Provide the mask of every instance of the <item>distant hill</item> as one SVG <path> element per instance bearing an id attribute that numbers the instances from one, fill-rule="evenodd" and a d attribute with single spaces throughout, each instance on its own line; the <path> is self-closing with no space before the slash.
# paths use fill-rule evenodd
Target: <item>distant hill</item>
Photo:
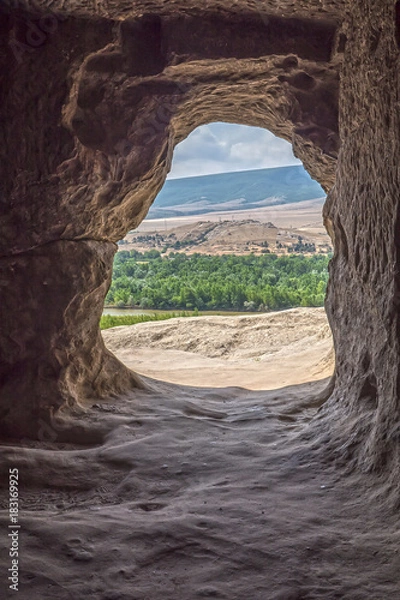
<path id="1" fill-rule="evenodd" d="M 302 166 L 289 166 L 276 168 L 236 172 L 168 180 L 157 197 L 149 212 L 149 218 L 164 218 L 189 215 L 198 215 L 211 212 L 232 210 L 236 211 L 291 203 L 325 197 L 325 193 L 319 184 L 313 180 Z"/>
<path id="2" fill-rule="evenodd" d="M 138 230 L 129 233 L 119 244 L 119 250 L 135 250 L 141 252 L 156 250 L 164 254 L 177 251 L 188 254 L 197 253 L 212 255 L 230 254 L 273 253 L 280 255 L 289 253 L 326 254 L 332 251 L 331 242 L 327 232 L 321 228 L 315 228 L 312 223 L 307 227 L 294 228 L 290 227 L 284 228 L 277 227 L 271 222 L 262 222 L 249 218 L 242 220 L 199 221 L 171 227 L 166 230 L 162 227 L 151 231 L 142 232 Z"/>

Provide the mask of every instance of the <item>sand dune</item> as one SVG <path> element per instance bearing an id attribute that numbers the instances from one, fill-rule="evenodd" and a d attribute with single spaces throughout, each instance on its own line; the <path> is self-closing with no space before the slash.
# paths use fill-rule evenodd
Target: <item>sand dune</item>
<path id="1" fill-rule="evenodd" d="M 106 345 L 128 366 L 142 375 L 173 383 L 210 387 L 240 386 L 251 390 L 274 389 L 289 385 L 322 379 L 331 375 L 333 371 L 333 359 L 332 340 L 326 315 L 323 309 L 299 308 L 280 312 L 248 316 L 210 316 L 187 319 L 179 318 L 161 322 L 144 323 L 128 327 L 118 327 L 103 332 Z"/>

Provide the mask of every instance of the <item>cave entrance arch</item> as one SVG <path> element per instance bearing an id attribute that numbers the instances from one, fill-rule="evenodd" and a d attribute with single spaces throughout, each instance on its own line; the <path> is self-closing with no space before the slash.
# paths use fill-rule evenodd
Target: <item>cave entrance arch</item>
<path id="1" fill-rule="evenodd" d="M 178 314 L 184 311 L 199 311 L 203 315 L 214 315 L 211 319 L 167 321 L 140 328 L 103 332 L 108 347 L 135 372 L 171 382 L 210 387 L 211 372 L 216 386 L 235 385 L 257 389 L 270 389 L 332 376 L 331 340 L 323 311 L 299 310 L 282 315 L 281 323 L 259 316 L 268 311 L 299 306 L 322 306 L 330 241 L 322 223 L 323 190 L 306 172 L 294 155 L 290 144 L 264 129 L 224 123 L 214 123 L 195 129 L 174 151 L 170 175 L 142 224 L 119 243 L 111 288 L 106 298 L 106 314 L 125 316 L 155 311 Z M 287 295 L 279 292 L 277 277 L 284 277 L 286 269 L 303 282 L 297 292 L 290 278 L 286 277 Z M 273 360 L 280 342 L 287 353 L 286 360 Z M 259 315 L 258 319 L 226 319 L 232 312 L 238 315 Z M 166 258 L 174 274 L 163 275 L 162 260 Z M 308 271 L 309 289 L 305 294 L 305 272 Z M 313 255 L 312 265 L 304 254 Z M 145 255 L 134 256 L 139 251 Z"/>
<path id="2" fill-rule="evenodd" d="M 142 386 L 140 380 L 105 349 L 98 326 L 110 279 L 116 242 L 141 223 L 162 186 L 171 164 L 173 150 L 195 127 L 212 122 L 223 121 L 265 128 L 293 144 L 294 151 L 314 178 L 328 191 L 333 186 L 338 146 L 338 71 L 332 58 L 337 55 L 336 22 L 281 18 L 261 19 L 258 12 L 244 18 L 220 13 L 199 19 L 194 15 L 146 15 L 117 22 L 106 19 L 94 21 L 82 19 L 59 21 L 56 36 L 47 38 L 35 52 L 27 53 L 22 63 L 13 54 L 13 41 L 25 33 L 20 21 L 7 20 L 2 39 L 11 61 L 9 81 L 19 82 L 18 93 L 7 92 L 3 104 L 7 123 L 6 140 L 7 156 L 14 156 L 12 164 L 7 163 L 2 184 L 8 212 L 3 238 L 2 280 L 13 284 L 5 287 L 1 307 L 3 319 L 1 381 L 2 430 L 4 435 L 37 437 L 38 422 L 51 422 L 54 416 L 79 412 L 97 399 L 119 395 Z M 16 132 L 15 94 L 29 123 L 22 150 Z M 42 74 L 37 83 L 42 102 L 32 103 L 30 88 L 21 83 L 39 70 Z M 17 289 L 29 300 L 23 319 L 9 317 L 15 313 L 15 294 Z M 214 42 L 224 31 L 231 41 L 225 48 Z M 79 46 L 70 30 L 79 30 Z"/>
<path id="3" fill-rule="evenodd" d="M 164 181 L 174 146 L 196 126 L 220 119 L 263 127 L 293 143 L 294 150 L 312 176 L 329 192 L 324 211 L 325 222 L 335 246 L 327 301 L 336 347 L 335 389 L 323 413 L 330 443 L 342 456 L 353 455 L 363 468 L 379 468 L 390 462 L 398 474 L 398 430 L 400 405 L 399 340 L 399 186 L 398 35 L 397 4 L 392 0 L 377 2 L 236 2 L 229 6 L 220 0 L 199 8 L 198 3 L 126 3 L 56 3 L 59 12 L 48 19 L 49 1 L 39 0 L 32 9 L 25 3 L 2 3 L 0 38 L 2 141 L 1 211 L 2 225 L 0 273 L 2 284 L 0 351 L 1 434 L 16 438 L 37 437 L 39 420 L 51 421 L 61 408 L 65 413 L 77 411 L 81 403 L 134 388 L 141 384 L 104 349 L 98 327 L 104 297 L 109 283 L 115 243 L 141 222 Z M 24 312 L 20 315 L 21 298 L 25 299 Z"/>

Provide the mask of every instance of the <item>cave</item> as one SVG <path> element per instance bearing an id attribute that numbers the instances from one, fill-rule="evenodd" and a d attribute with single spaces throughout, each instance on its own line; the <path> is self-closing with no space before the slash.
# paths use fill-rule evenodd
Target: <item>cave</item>
<path id="1" fill-rule="evenodd" d="M 329 237 L 322 223 L 323 190 L 307 173 L 293 154 L 291 145 L 264 129 L 225 123 L 213 123 L 196 129 L 174 149 L 172 167 L 145 220 L 118 243 L 119 251 L 115 256 L 112 285 L 106 297 L 101 326 L 106 347 L 135 373 L 159 380 L 197 387 L 225 387 L 237 386 L 252 390 L 268 390 L 330 377 L 334 360 L 330 333 L 323 308 L 310 308 L 323 305 L 324 291 L 317 296 L 315 286 L 305 294 L 304 283 L 294 289 L 291 282 L 285 281 L 286 294 L 277 289 L 280 275 L 274 270 L 275 259 L 281 256 L 282 271 L 290 273 L 297 260 L 325 286 L 329 247 Z M 296 249 L 304 255 L 294 256 L 294 246 L 301 239 L 314 245 L 315 255 L 311 263 L 305 246 Z M 147 321 L 132 329 L 127 323 L 140 319 Z M 202 318 L 188 321 L 185 316 L 193 314 Z M 279 315 L 267 313 L 284 309 Z M 176 316 L 172 321 L 163 317 Z M 111 331 L 112 325 L 121 327 Z"/>
<path id="2" fill-rule="evenodd" d="M 336 497 L 335 508 L 354 493 L 347 514 L 367 523 L 372 512 L 357 511 L 363 489 L 376 503 L 375 518 L 384 517 L 385 538 L 375 547 L 362 544 L 361 528 L 349 544 L 358 541 L 359 553 L 350 565 L 344 547 L 335 554 L 340 536 L 334 537 L 333 555 L 318 537 L 322 559 L 341 557 L 333 574 L 326 565 L 327 587 L 284 543 L 275 556 L 254 552 L 252 564 L 236 544 L 237 567 L 248 574 L 232 596 L 215 585 L 199 586 L 195 596 L 181 573 L 182 598 L 207 597 L 245 598 L 250 585 L 257 600 L 270 588 L 270 599 L 395 597 L 398 565 L 381 555 L 383 545 L 395 554 L 395 515 L 399 505 L 400 289 L 399 218 L 399 3 L 391 0 L 238 1 L 213 0 L 200 7 L 199 2 L 54 0 L 5 0 L 0 7 L 1 147 L 0 211 L 2 224 L 1 253 L 0 409 L 5 471 L 19 465 L 28 487 L 66 486 L 71 494 L 102 477 L 98 463 L 88 466 L 93 452 L 101 452 L 114 466 L 147 459 L 100 448 L 111 440 L 116 427 L 140 426 L 144 405 L 154 418 L 154 406 L 167 390 L 156 389 L 122 365 L 105 347 L 99 332 L 99 321 L 110 278 L 116 242 L 143 220 L 169 172 L 174 147 L 199 125 L 222 120 L 265 128 L 292 143 L 295 154 L 328 194 L 323 218 L 334 247 L 326 305 L 337 357 L 334 376 L 324 389 L 305 389 L 301 409 L 315 411 L 301 434 L 302 452 L 279 457 L 296 466 L 295 479 L 307 470 L 304 464 L 323 464 L 318 473 L 331 473 L 332 495 L 339 480 L 358 483 Z M 167 557 L 182 558 L 182 547 L 202 559 L 208 542 L 199 549 L 203 521 L 193 524 L 189 517 L 169 539 L 160 523 L 153 541 L 168 565 Z M 30 598 L 70 598 L 62 584 L 52 590 L 59 575 L 46 580 L 33 560 Z M 133 593 L 100 589 L 86 580 L 73 597 L 128 600 Z M 80 568 L 90 556 L 78 532 L 59 553 Z M 163 512 L 163 481 L 149 489 L 152 502 L 141 502 L 142 515 Z M 137 598 L 177 597 L 171 587 L 166 597 L 156 573 L 152 592 L 144 584 Z M 286 556 L 279 583 L 271 570 L 267 585 L 262 577 L 263 564 Z M 221 419 L 216 410 L 195 408 L 189 401 L 185 409 L 200 418 Z M 72 443 L 81 448 L 56 464 L 54 449 L 67 450 Z M 38 533 L 34 516 L 25 523 L 31 537 Z M 125 514 L 117 529 L 122 539 L 130 521 Z M 117 475 L 111 469 L 102 484 L 114 487 Z M 280 410 L 279 423 L 290 423 L 294 414 Z M 62 517 L 55 517 L 59 535 L 67 535 Z M 129 397 L 130 418 L 117 413 Z M 339 576 L 351 568 L 367 578 Z M 138 480 L 126 481 L 124 494 L 135 489 Z M 146 571 L 153 560 L 149 549 L 146 561 L 138 562 Z M 325 523 L 340 514 L 326 509 Z M 44 526 L 44 539 L 53 539 L 48 525 Z M 300 492 L 292 491 L 291 498 L 300 501 Z M 198 533 L 185 542 L 188 530 Z M 171 416 L 178 409 L 171 399 Z"/>
<path id="3" fill-rule="evenodd" d="M 102 304 L 110 279 L 115 243 L 144 219 L 170 168 L 174 146 L 198 126 L 214 121 L 237 122 L 239 112 L 241 124 L 264 127 L 293 144 L 294 151 L 326 191 L 332 188 L 338 144 L 338 71 L 327 59 L 335 54 L 335 24 L 292 17 L 286 22 L 272 14 L 269 22 L 247 11 L 231 17 L 220 13 L 202 15 L 147 15 L 125 19 L 119 26 L 111 19 L 64 13 L 39 14 L 8 10 L 4 16 L 3 45 L 5 49 L 3 107 L 7 125 L 4 131 L 3 158 L 5 169 L 2 187 L 5 250 L 1 267 L 3 281 L 13 280 L 12 286 L 4 286 L 2 308 L 7 330 L 3 335 L 1 377 L 2 433 L 7 436 L 35 438 L 39 421 L 48 423 L 54 415 L 77 412 L 85 401 L 115 395 L 141 385 L 138 378 L 118 364 L 101 342 L 98 326 Z M 22 319 L 11 317 L 17 288 L 23 290 L 29 306 Z M 22 83 L 39 64 L 47 65 L 36 78 L 34 91 Z M 215 32 L 226 31 L 231 43 L 222 49 Z M 46 316 L 39 338 L 35 333 L 42 314 Z M 181 43 L 190 30 L 190 41 L 186 49 Z M 239 36 L 245 18 L 247 37 Z M 51 16 L 54 32 L 47 32 Z M 77 276 L 75 264 L 83 265 Z M 265 38 L 266 26 L 272 29 Z"/>

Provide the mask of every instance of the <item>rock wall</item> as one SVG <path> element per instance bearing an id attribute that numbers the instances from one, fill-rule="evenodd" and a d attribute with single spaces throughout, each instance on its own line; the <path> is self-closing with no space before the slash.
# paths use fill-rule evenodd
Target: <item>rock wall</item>
<path id="1" fill-rule="evenodd" d="M 114 244 L 92 241 L 72 241 L 60 240 L 20 254 L 0 259 L 0 280 L 4 286 L 1 293 L 0 318 L 4 325 L 0 339 L 0 352 L 2 359 L 0 366 L 2 427 L 3 435 L 16 438 L 35 437 L 37 431 L 63 408 L 65 413 L 79 413 L 79 406 L 99 398 L 120 393 L 141 385 L 138 378 L 120 363 L 104 346 L 98 325 L 109 283 L 115 249 Z"/>
<path id="2" fill-rule="evenodd" d="M 181 9 L 168 3 L 144 3 L 126 11 L 120 3 L 82 2 L 27 2 L 17 1 L 1 5 L 1 113 L 2 123 L 0 212 L 1 216 L 0 265 L 2 288 L 0 348 L 0 400 L 3 435 L 36 437 L 39 422 L 53 419 L 53 415 L 72 413 L 97 398 L 119 394 L 139 386 L 141 382 L 105 350 L 97 327 L 110 278 L 115 242 L 141 222 L 164 181 L 170 165 L 174 146 L 200 124 L 221 120 L 265 127 L 293 143 L 296 153 L 328 190 L 332 185 L 338 148 L 338 67 L 341 51 L 337 30 L 337 16 L 322 10 L 318 2 L 307 15 L 303 3 L 285 13 L 266 4 L 270 14 L 241 2 L 227 8 L 224 3 L 209 3 L 201 9 L 186 3 Z"/>
<path id="3" fill-rule="evenodd" d="M 341 145 L 335 186 L 325 206 L 326 223 L 335 240 L 335 255 L 330 267 L 330 281 L 327 300 L 327 309 L 334 335 L 336 352 L 336 385 L 333 395 L 321 413 L 321 422 L 325 424 L 326 441 L 334 456 L 342 459 L 349 465 L 356 463 L 364 470 L 379 470 L 388 463 L 397 477 L 399 462 L 399 394 L 400 390 L 399 329 L 399 241 L 399 197 L 400 173 L 398 159 L 400 151 L 399 72 L 398 4 L 388 0 L 368 3 L 368 12 L 363 0 L 352 1 L 352 13 L 344 27 L 346 43 L 341 80 L 340 110 Z"/>
<path id="4" fill-rule="evenodd" d="M 36 436 L 38 420 L 49 420 L 60 411 L 74 412 L 88 400 L 119 394 L 142 384 L 103 348 L 97 327 L 110 278 L 115 242 L 142 221 L 170 169 L 173 147 L 199 125 L 218 120 L 264 127 L 292 142 L 296 154 L 329 193 L 324 220 L 336 247 L 326 305 L 334 336 L 337 360 L 334 392 L 319 414 L 320 439 L 335 456 L 355 459 L 363 468 L 372 469 L 398 458 L 399 342 L 399 169 L 396 162 L 399 154 L 399 3 L 389 0 L 281 2 L 220 1 L 175 3 L 114 1 L 40 0 L 34 4 L 8 0 L 0 10 L 1 143 L 0 214 L 2 229 L 0 252 L 2 328 L 0 334 L 0 401 L 3 433 L 13 437 Z"/>

